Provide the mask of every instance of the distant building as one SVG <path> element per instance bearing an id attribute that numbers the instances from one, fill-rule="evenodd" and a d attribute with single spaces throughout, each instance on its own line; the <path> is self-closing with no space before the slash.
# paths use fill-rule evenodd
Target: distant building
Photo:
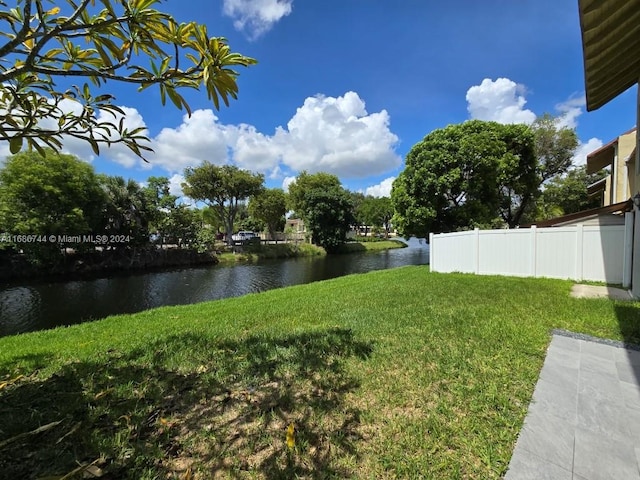
<path id="1" fill-rule="evenodd" d="M 590 153 L 587 157 L 587 173 L 594 173 L 606 168 L 609 168 L 609 175 L 588 187 L 588 193 L 594 196 L 598 195 L 601 199 L 601 206 L 608 206 L 628 200 L 636 190 L 635 186 L 636 176 L 635 170 L 636 148 L 636 128 L 633 128 L 595 151 Z"/>
<path id="2" fill-rule="evenodd" d="M 305 241 L 306 233 L 306 228 L 302 219 L 296 219 L 291 218 L 287 219 L 286 218 L 285 229 L 282 239 L 290 241 L 301 242 Z"/>
<path id="3" fill-rule="evenodd" d="M 305 233 L 305 228 L 304 221 L 301 219 L 286 219 L 285 230 L 286 232 L 297 233 Z"/>

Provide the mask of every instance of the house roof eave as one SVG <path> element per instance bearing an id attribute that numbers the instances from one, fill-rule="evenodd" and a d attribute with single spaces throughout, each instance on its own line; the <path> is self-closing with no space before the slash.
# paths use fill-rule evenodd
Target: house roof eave
<path id="1" fill-rule="evenodd" d="M 604 214 L 629 211 L 633 209 L 633 203 L 631 199 L 625 201 L 603 207 L 600 207 L 558 217 L 525 225 L 520 226 L 520 228 L 527 228 L 534 225 L 540 228 L 553 226 L 575 220 Z"/>
<path id="2" fill-rule="evenodd" d="M 640 56 L 636 54 L 640 49 L 640 0 L 579 0 L 579 11 L 582 39 L 587 111 L 596 110 L 638 82 L 640 75 Z"/>

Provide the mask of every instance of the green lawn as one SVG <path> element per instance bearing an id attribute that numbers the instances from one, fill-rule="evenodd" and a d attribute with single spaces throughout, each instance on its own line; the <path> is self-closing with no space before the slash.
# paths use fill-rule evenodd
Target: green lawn
<path id="1" fill-rule="evenodd" d="M 406 248 L 408 245 L 400 240 L 392 239 L 387 239 L 363 240 L 359 239 L 356 241 L 348 242 L 342 245 L 339 249 L 339 253 L 372 252 L 373 252 L 398 248 Z"/>
<path id="2" fill-rule="evenodd" d="M 225 265 L 240 263 L 253 263 L 267 259 L 292 258 L 300 257 L 321 256 L 327 255 L 324 249 L 315 245 L 302 242 L 297 244 L 293 243 L 265 244 L 250 245 L 243 247 L 236 253 L 226 252 L 218 254 L 219 263 Z"/>
<path id="3" fill-rule="evenodd" d="M 570 282 L 563 281 L 430 273 L 426 267 L 404 267 L 185 307 L 168 307 L 66 328 L 0 339 L 0 478 L 58 478 L 82 477 L 83 466 L 107 479 L 195 478 L 388 478 L 481 479 L 500 478 L 505 472 L 554 327 L 640 344 L 640 306 L 601 299 L 581 300 L 569 298 Z M 287 446 L 287 428 L 292 425 L 295 431 Z"/>

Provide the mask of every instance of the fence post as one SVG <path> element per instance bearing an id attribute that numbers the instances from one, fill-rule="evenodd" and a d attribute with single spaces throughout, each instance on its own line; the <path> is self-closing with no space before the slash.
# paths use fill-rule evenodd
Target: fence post
<path id="1" fill-rule="evenodd" d="M 530 271 L 532 278 L 537 276 L 536 268 L 537 260 L 537 228 L 535 224 L 530 227 L 531 239 L 530 265 Z"/>
<path id="2" fill-rule="evenodd" d="M 479 228 L 475 228 L 474 231 L 474 239 L 475 263 L 474 267 L 475 271 L 475 275 L 480 273 L 480 261 L 479 240 L 480 232 Z"/>
<path id="3" fill-rule="evenodd" d="M 575 263 L 575 280 L 579 281 L 583 281 L 583 275 L 584 269 L 583 262 L 584 254 L 583 256 L 584 240 L 584 228 L 583 224 L 578 224 L 576 227 L 576 250 Z"/>
<path id="4" fill-rule="evenodd" d="M 633 235 L 635 212 L 625 212 L 625 226 L 623 256 L 623 265 L 622 288 L 631 288 L 632 269 L 633 261 Z"/>
<path id="5" fill-rule="evenodd" d="M 430 231 L 429 236 L 429 259 L 430 271 L 437 271 L 435 267 L 434 266 L 434 233 Z"/>

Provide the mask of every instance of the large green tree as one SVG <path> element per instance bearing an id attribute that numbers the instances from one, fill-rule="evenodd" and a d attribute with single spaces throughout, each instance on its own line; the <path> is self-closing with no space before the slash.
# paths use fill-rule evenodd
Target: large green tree
<path id="1" fill-rule="evenodd" d="M 359 235 L 361 233 L 363 226 L 365 230 L 365 236 L 367 233 L 367 221 L 365 220 L 364 213 L 362 208 L 365 201 L 365 195 L 360 192 L 355 192 L 351 191 L 350 194 L 353 207 L 354 225 L 353 225 Z"/>
<path id="2" fill-rule="evenodd" d="M 150 176 L 142 190 L 147 202 L 149 210 L 150 230 L 159 236 L 159 243 L 162 245 L 171 234 L 170 227 L 170 219 L 172 211 L 175 208 L 178 197 L 170 193 L 170 183 L 168 177 L 162 177 Z"/>
<path id="3" fill-rule="evenodd" d="M 203 225 L 202 212 L 189 207 L 183 203 L 178 203 L 179 197 L 170 193 L 170 182 L 168 178 L 152 176 L 148 178 L 146 186 L 142 190 L 145 195 L 149 212 L 150 230 L 159 236 L 158 240 L 161 245 L 168 242 L 176 245 L 180 248 L 187 246 L 193 246 Z"/>
<path id="4" fill-rule="evenodd" d="M 545 114 L 537 118 L 531 126 L 534 133 L 535 143 L 535 151 L 539 176 L 539 181 L 541 185 L 545 183 L 549 180 L 565 173 L 571 168 L 574 153 L 579 143 L 575 130 L 565 126 L 561 126 L 558 118 L 554 117 L 549 114 Z"/>
<path id="5" fill-rule="evenodd" d="M 363 201 L 360 208 L 363 221 L 368 225 L 375 227 L 382 227 L 385 232 L 385 237 L 388 238 L 391 227 L 391 221 L 395 212 L 390 197 L 380 197 L 366 196 Z"/>
<path id="6" fill-rule="evenodd" d="M 121 119 L 125 112 L 113 103 L 114 97 L 106 90 L 110 81 L 136 85 L 142 90 L 152 86 L 158 86 L 162 105 L 168 99 L 177 107 L 191 113 L 189 106 L 180 92 L 185 89 L 204 89 L 216 108 L 220 107 L 220 99 L 228 106 L 230 98 L 237 98 L 236 67 L 252 65 L 255 60 L 231 51 L 224 37 L 209 37 L 206 26 L 195 22 L 179 23 L 170 15 L 155 8 L 162 0 L 19 0 L 13 8 L 0 1 L 0 30 L 4 39 L 0 47 L 0 138 L 9 141 L 12 154 L 18 152 L 25 144 L 42 152 L 44 146 L 59 150 L 65 135 L 88 141 L 97 155 L 101 144 L 123 143 L 137 155 L 142 156 L 142 151 L 148 150 L 144 129 L 127 130 Z M 66 99 L 78 105 L 75 109 L 63 105 Z M 111 118 L 97 116 L 99 111 L 113 114 Z M 75 79 L 92 83 L 74 84 Z"/>
<path id="7" fill-rule="evenodd" d="M 311 233 L 312 242 L 322 247 L 329 253 L 335 253 L 346 240 L 346 236 L 355 220 L 353 214 L 353 205 L 350 193 L 341 187 L 333 187 L 329 189 L 314 189 L 307 192 L 305 200 L 306 205 L 305 222 Z"/>
<path id="8" fill-rule="evenodd" d="M 40 237 L 38 242 L 21 243 L 15 246 L 28 254 L 33 260 L 51 263 L 61 258 L 61 247 L 65 246 L 63 242 L 58 242 L 61 235 L 73 236 L 92 233 L 99 227 L 104 196 L 97 177 L 90 165 L 74 156 L 61 154 L 48 150 L 43 156 L 35 152 L 24 152 L 8 157 L 0 173 L 0 232 L 16 235 L 36 235 Z M 71 246 L 77 249 L 88 246 L 76 242 Z"/>
<path id="9" fill-rule="evenodd" d="M 153 218 L 152 207 L 146 194 L 139 184 L 131 179 L 126 180 L 120 176 L 109 176 L 103 174 L 99 176 L 101 185 L 105 195 L 105 199 L 102 216 L 102 228 L 105 234 L 110 236 L 126 237 L 126 240 L 110 244 L 109 247 L 115 249 L 123 249 L 128 247 L 145 245 L 149 243 L 149 225 Z"/>
<path id="10" fill-rule="evenodd" d="M 534 194 L 539 183 L 534 152 L 534 136 L 530 128 L 524 125 L 507 125 L 477 120 L 473 120 L 433 131 L 411 149 L 406 158 L 405 168 L 394 182 L 391 199 L 395 210 L 394 225 L 404 235 L 426 236 L 430 232 L 446 231 L 505 223 L 514 226 L 518 223 L 527 203 Z"/>
<path id="11" fill-rule="evenodd" d="M 171 209 L 167 218 L 165 229 L 165 235 L 176 245 L 180 248 L 197 246 L 198 238 L 202 229 L 201 214 L 198 210 L 191 208 L 184 204 L 176 204 Z"/>
<path id="12" fill-rule="evenodd" d="M 346 235 L 355 222 L 353 202 L 350 192 L 343 188 L 337 176 L 323 172 L 312 174 L 302 171 L 289 186 L 289 208 L 293 210 L 304 220 L 305 226 L 311 234 L 312 242 L 317 245 L 322 246 L 329 253 L 335 252 L 346 239 Z"/>
<path id="13" fill-rule="evenodd" d="M 536 166 L 538 174 L 538 187 L 533 197 L 523 204 L 523 213 L 520 221 L 528 222 L 541 219 L 541 217 L 549 218 L 562 214 L 563 208 L 557 209 L 558 205 L 553 205 L 546 199 L 542 198 L 543 192 L 550 184 L 561 180 L 571 168 L 575 151 L 579 143 L 575 130 L 562 125 L 559 119 L 545 113 L 535 121 L 531 126 L 534 133 L 535 142 Z M 572 177 L 568 182 L 572 184 Z"/>
<path id="14" fill-rule="evenodd" d="M 275 189 L 267 189 L 250 199 L 248 207 L 250 215 L 255 218 L 263 222 L 267 227 L 271 240 L 275 239 L 276 232 L 280 231 L 284 228 L 285 220 L 285 215 L 287 211 L 287 202 L 285 192 L 281 189 L 273 188 Z"/>
<path id="15" fill-rule="evenodd" d="M 305 220 L 304 216 L 308 208 L 308 202 L 307 193 L 312 190 L 321 189 L 328 190 L 332 188 L 342 188 L 341 182 L 337 176 L 322 172 L 311 174 L 303 170 L 288 187 L 288 208 L 297 216 Z"/>
<path id="16" fill-rule="evenodd" d="M 596 196 L 589 196 L 587 192 L 587 187 L 592 184 L 608 175 L 607 171 L 602 170 L 593 174 L 587 174 L 585 165 L 570 169 L 565 175 L 552 178 L 546 185 L 536 205 L 535 216 L 535 220 L 543 220 L 599 207 L 601 199 Z"/>
<path id="17" fill-rule="evenodd" d="M 203 202 L 213 209 L 222 223 L 224 224 L 228 243 L 233 244 L 232 237 L 236 216 L 240 208 L 249 197 L 259 194 L 263 190 L 264 176 L 260 174 L 255 174 L 231 165 L 217 166 L 205 161 L 201 166 L 187 168 L 184 173 L 185 181 L 182 185 L 185 194 L 195 200 Z"/>

